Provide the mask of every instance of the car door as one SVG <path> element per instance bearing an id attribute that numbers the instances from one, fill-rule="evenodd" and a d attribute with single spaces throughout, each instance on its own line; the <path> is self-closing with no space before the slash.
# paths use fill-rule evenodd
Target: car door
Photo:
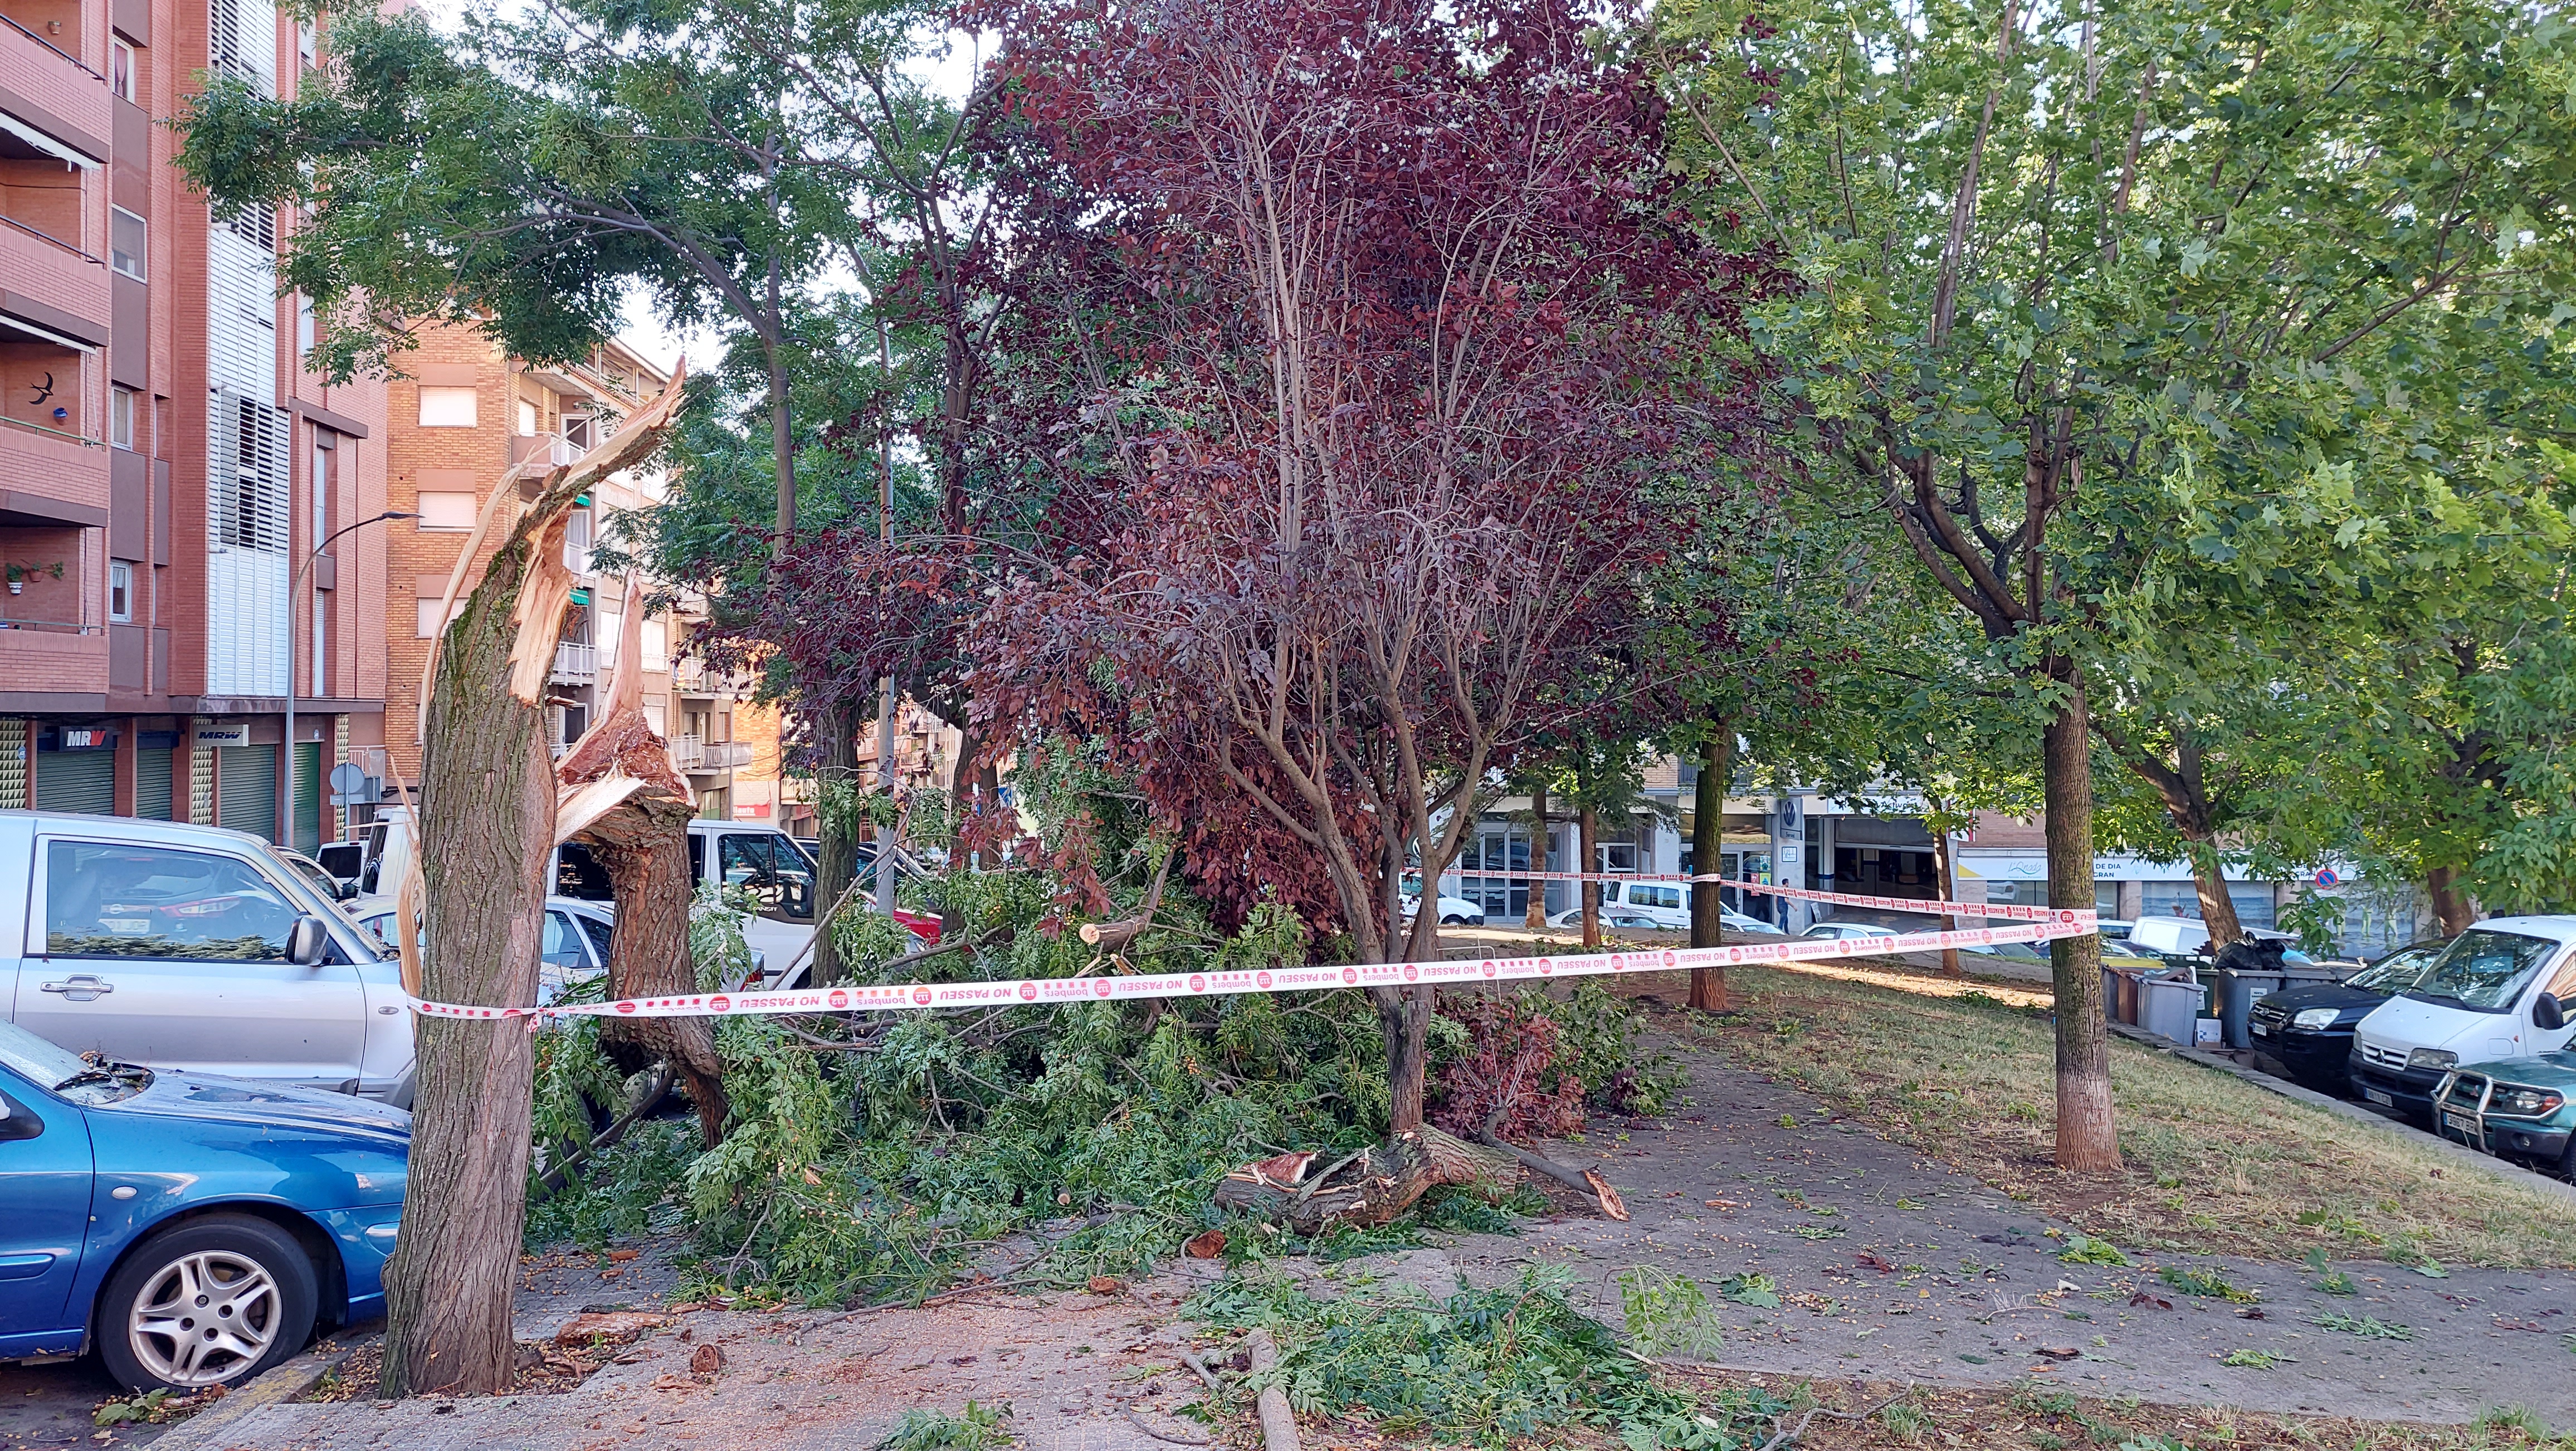
<path id="1" fill-rule="evenodd" d="M 77 1276 L 89 1221 L 93 1160 L 85 1115 L 6 1067 L 0 1072 L 0 1213 L 0 1357 L 67 1351 L 79 1346 L 82 1318 L 68 1303 Z"/>
<path id="2" fill-rule="evenodd" d="M 15 1019 L 23 1027 L 65 1048 L 155 1066 L 334 1088 L 360 1078 L 368 1011 L 363 983 L 336 941 L 322 962 L 303 967 L 286 960 L 288 932 L 305 910 L 265 865 L 246 855 L 128 840 L 51 835 L 38 837 L 27 954 L 16 994 Z"/>
<path id="3" fill-rule="evenodd" d="M 718 879 L 729 892 L 746 893 L 766 920 L 810 925 L 814 917 L 812 868 L 783 833 L 728 831 L 720 834 L 717 841 Z"/>

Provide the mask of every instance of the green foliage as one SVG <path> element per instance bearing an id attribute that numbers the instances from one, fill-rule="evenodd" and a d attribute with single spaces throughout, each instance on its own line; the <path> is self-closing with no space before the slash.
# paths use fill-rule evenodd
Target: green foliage
<path id="1" fill-rule="evenodd" d="M 986 1406 L 970 1400 L 957 1415 L 920 1407 L 908 1409 L 898 1427 L 877 1444 L 877 1451 L 995 1451 L 1016 1441 L 1004 1428 L 1011 1413 L 1007 1405 Z"/>
<path id="2" fill-rule="evenodd" d="M 1771 1277 L 1755 1272 L 1745 1272 L 1730 1276 L 1720 1284 L 1720 1293 L 1729 1301 L 1761 1308 L 1778 1308 L 1782 1304 L 1777 1283 Z"/>
<path id="3" fill-rule="evenodd" d="M 1562 1078 L 1570 1077 L 1583 1084 L 1589 1101 L 1600 1107 L 1643 1117 L 1664 1113 L 1687 1082 L 1687 1074 L 1670 1054 L 1645 1048 L 1641 1042 L 1645 1022 L 1632 1006 L 1593 979 L 1580 979 L 1566 999 L 1552 1000 L 1533 990 L 1522 991 L 1523 1006 L 1543 1012 L 1557 1024 L 1558 1057 L 1542 1087 L 1551 1093 Z"/>
<path id="4" fill-rule="evenodd" d="M 175 1393 L 168 1387 L 159 1387 L 129 1399 L 111 1399 L 98 1406 L 93 1415 L 94 1425 L 105 1428 L 136 1422 L 156 1423 L 165 1419 L 164 1405 Z"/>
<path id="5" fill-rule="evenodd" d="M 2078 1234 L 2069 1234 L 2065 1249 L 2057 1256 L 2062 1262 L 2126 1266 L 2131 1263 L 2127 1256 L 2109 1241 Z"/>
<path id="6" fill-rule="evenodd" d="M 1296 1411 L 1341 1413 L 1360 1407 L 1389 1432 L 1422 1434 L 1435 1441 L 1502 1447 L 1552 1427 L 1582 1426 L 1611 1431 L 1636 1451 L 1665 1447 L 1713 1450 L 1759 1444 L 1788 1405 L 1756 1387 L 1703 1399 L 1660 1384 L 1606 1326 L 1575 1311 L 1564 1297 L 1564 1275 L 1532 1268 L 1512 1287 L 1432 1297 L 1411 1286 L 1363 1284 L 1332 1301 L 1317 1301 L 1277 1276 L 1238 1274 L 1192 1298 L 1184 1313 L 1224 1328 L 1268 1328 L 1280 1344 L 1280 1365 L 1269 1381 L 1257 1376 L 1247 1385 L 1279 1384 Z"/>
<path id="7" fill-rule="evenodd" d="M 2311 1323 L 2326 1329 L 2368 1338 L 2408 1341 L 2416 1339 L 2416 1330 L 2402 1323 L 2384 1322 L 2372 1317 L 2357 1317 L 2341 1312 L 2329 1312 L 2312 1319 Z"/>
<path id="8" fill-rule="evenodd" d="M 2330 1270 L 2323 1248 L 2313 1248 L 2306 1254 L 2304 1262 L 2309 1269 L 2322 1277 L 2311 1285 L 2316 1291 L 2337 1296 L 2352 1296 L 2358 1293 L 2358 1287 L 2347 1273 Z"/>
<path id="9" fill-rule="evenodd" d="M 2235 1285 L 2226 1279 L 2221 1271 L 2213 1268 L 2165 1266 L 2158 1270 L 2159 1277 L 2167 1284 L 2180 1292 L 2198 1297 L 2215 1298 L 2237 1303 L 2252 1303 L 2260 1297 L 2254 1292 Z"/>
<path id="10" fill-rule="evenodd" d="M 2269 1369 L 2289 1361 L 2292 1357 L 2255 1349 L 2239 1349 L 2221 1357 L 2220 1364 L 2231 1367 Z"/>
<path id="11" fill-rule="evenodd" d="M 1639 1265 L 1623 1271 L 1617 1277 L 1628 1336 L 1642 1354 L 1654 1356 L 1675 1352 L 1701 1358 L 1713 1358 L 1724 1343 L 1724 1335 L 1703 1288 L 1693 1279 L 1653 1266 Z"/>

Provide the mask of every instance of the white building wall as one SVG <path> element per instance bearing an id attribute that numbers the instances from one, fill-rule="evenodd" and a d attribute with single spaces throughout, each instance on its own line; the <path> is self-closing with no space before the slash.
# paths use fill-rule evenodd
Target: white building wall
<path id="1" fill-rule="evenodd" d="M 208 240 L 209 526 L 207 681 L 211 694 L 277 696 L 290 689 L 286 595 L 290 571 L 290 422 L 278 408 L 277 286 L 273 219 L 217 219 Z M 275 95 L 276 11 L 266 0 L 210 0 L 210 54 L 218 71 L 249 81 L 265 94 Z"/>

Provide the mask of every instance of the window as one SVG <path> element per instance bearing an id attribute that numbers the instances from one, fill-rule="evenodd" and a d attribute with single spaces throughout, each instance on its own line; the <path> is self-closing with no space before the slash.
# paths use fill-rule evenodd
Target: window
<path id="1" fill-rule="evenodd" d="M 109 79 L 112 94 L 120 99 L 138 103 L 139 84 L 137 55 L 133 46 L 121 37 L 111 37 L 111 69 Z"/>
<path id="2" fill-rule="evenodd" d="M 471 530 L 476 519 L 476 497 L 470 492 L 423 492 L 418 496 L 420 519 L 417 526 L 423 530 Z"/>
<path id="3" fill-rule="evenodd" d="M 758 904 L 763 916 L 808 919 L 812 917 L 812 875 L 801 854 L 783 838 L 765 834 L 728 833 L 720 838 L 718 862 L 725 890 L 747 892 Z"/>
<path id="4" fill-rule="evenodd" d="M 121 387 L 112 387 L 109 414 L 109 442 L 117 448 L 132 450 L 135 446 L 135 396 L 132 391 Z"/>
<path id="5" fill-rule="evenodd" d="M 116 623 L 130 623 L 132 619 L 133 567 L 128 561 L 114 560 L 109 562 L 107 611 L 109 621 Z"/>
<path id="6" fill-rule="evenodd" d="M 417 633 L 419 638 L 433 638 L 441 632 L 442 626 L 439 616 L 440 601 L 437 596 L 420 598 L 417 602 Z M 448 612 L 446 623 L 451 624 L 463 611 L 465 600 L 460 598 Z"/>
<path id="7" fill-rule="evenodd" d="M 317 28 L 314 21 L 308 19 L 299 22 L 297 27 L 299 59 L 303 65 L 310 67 L 316 63 L 317 51 Z"/>
<path id="8" fill-rule="evenodd" d="M 258 204 L 244 204 L 218 219 L 222 226 L 247 243 L 263 251 L 274 252 L 276 215 L 274 208 Z"/>
<path id="9" fill-rule="evenodd" d="M 473 427 L 477 425 L 477 390 L 473 387 L 433 386 L 425 385 L 419 388 L 419 425 L 425 427 Z"/>
<path id="10" fill-rule="evenodd" d="M 560 910 L 551 910 L 546 913 L 540 957 L 547 966 L 574 972 L 587 972 L 589 965 L 583 951 L 583 936 L 570 914 Z"/>
<path id="11" fill-rule="evenodd" d="M 518 420 L 518 434 L 523 437 L 533 437 L 538 433 L 539 413 L 536 404 L 522 398 L 517 404 Z"/>
<path id="12" fill-rule="evenodd" d="M 642 624 L 641 639 L 643 659 L 639 662 L 640 668 L 650 671 L 668 670 L 667 626 L 663 621 L 649 618 Z"/>
<path id="13" fill-rule="evenodd" d="M 289 930 L 301 913 L 276 886 L 245 861 L 216 855 L 137 845 L 58 841 L 47 847 L 46 950 L 51 956 L 245 961 L 284 959 Z"/>
<path id="14" fill-rule="evenodd" d="M 2417 983 L 2404 994 L 2408 997 L 2485 1012 L 2505 1012 L 2519 999 L 2522 988 L 2561 944 L 2553 940 L 2481 928 L 2466 932 L 2447 947 Z"/>
<path id="15" fill-rule="evenodd" d="M 120 207 L 113 207 L 111 217 L 111 266 L 115 271 L 137 280 L 146 279 L 147 226 L 143 218 Z"/>
<path id="16" fill-rule="evenodd" d="M 613 884 L 586 844 L 579 842 L 566 842 L 558 849 L 553 894 L 578 900 L 614 901 Z"/>

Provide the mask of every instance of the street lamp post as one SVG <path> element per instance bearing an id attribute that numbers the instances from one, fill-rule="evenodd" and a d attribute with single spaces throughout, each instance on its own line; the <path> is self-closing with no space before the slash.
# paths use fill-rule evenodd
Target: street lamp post
<path id="1" fill-rule="evenodd" d="M 296 802 L 295 721 L 295 676 L 301 644 L 297 629 L 298 604 L 306 575 L 318 555 L 337 539 L 357 529 L 373 523 L 421 517 L 413 512 L 389 510 L 344 526 L 311 547 L 291 578 L 287 607 L 288 641 L 287 679 L 284 706 L 284 734 L 288 749 L 284 765 L 285 787 L 285 818 L 280 834 L 289 850 L 295 847 L 294 831 Z"/>

